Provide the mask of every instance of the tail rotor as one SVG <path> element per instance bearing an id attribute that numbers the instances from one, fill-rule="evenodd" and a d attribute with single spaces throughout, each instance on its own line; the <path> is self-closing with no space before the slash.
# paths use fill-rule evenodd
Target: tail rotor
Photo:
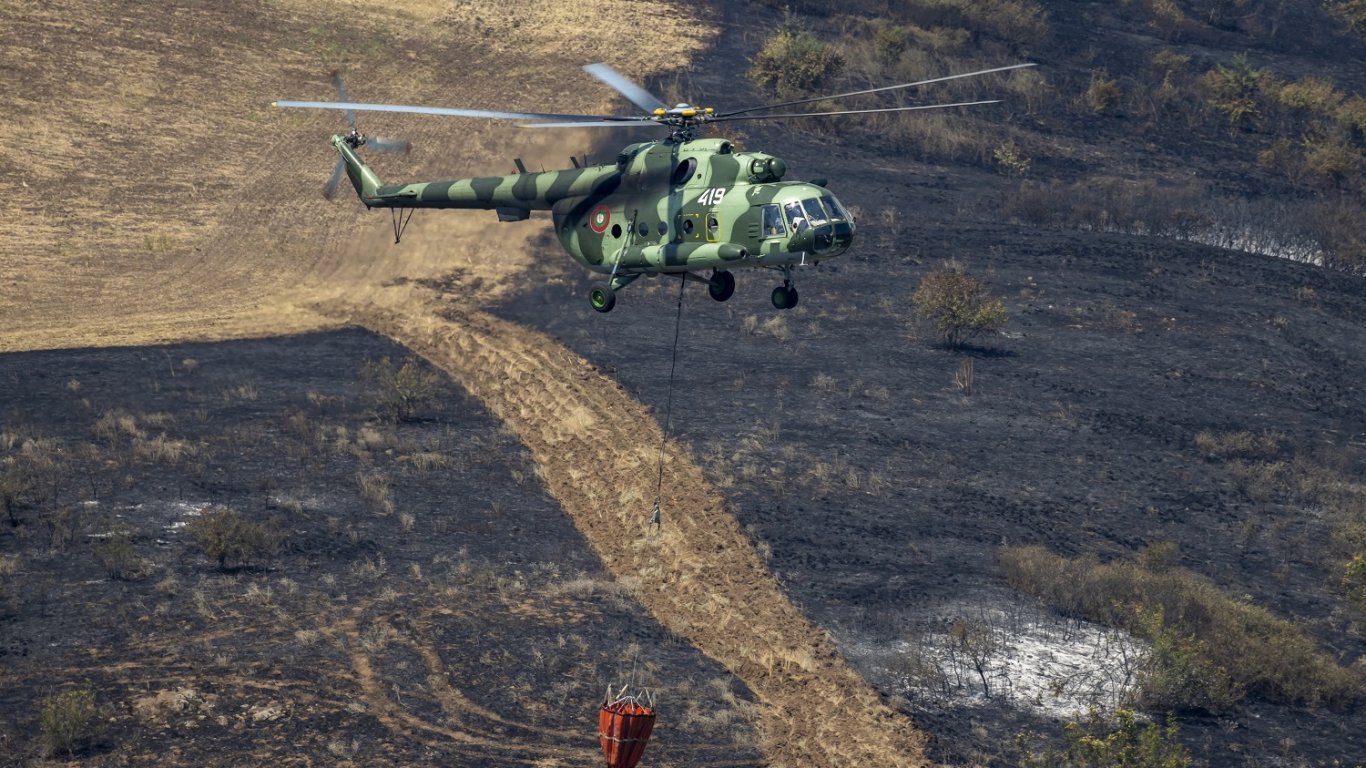
<path id="1" fill-rule="evenodd" d="M 379 137 L 368 137 L 361 133 L 357 126 L 354 110 L 348 107 L 344 111 L 349 130 L 346 141 L 354 148 L 365 146 L 380 151 L 407 154 L 411 151 L 411 141 Z M 322 191 L 323 196 L 330 201 L 335 194 L 345 169 L 344 159 L 339 158 L 329 179 Z M 339 70 L 334 70 L 331 74 L 331 81 L 337 93 L 340 103 L 350 103 Z"/>

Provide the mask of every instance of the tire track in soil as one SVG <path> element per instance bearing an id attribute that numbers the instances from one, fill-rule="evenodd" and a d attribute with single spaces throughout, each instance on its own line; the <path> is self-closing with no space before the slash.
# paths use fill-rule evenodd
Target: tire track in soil
<path id="1" fill-rule="evenodd" d="M 323 629 L 324 633 L 344 636 L 361 697 L 367 705 L 367 712 L 389 731 L 406 739 L 414 739 L 434 748 L 445 748 L 453 744 L 533 759 L 556 758 L 568 761 L 570 765 L 591 764 L 595 754 L 591 748 L 558 747 L 544 741 L 509 740 L 504 736 L 488 738 L 445 724 L 432 722 L 409 711 L 387 693 L 382 677 L 362 645 L 360 625 L 365 610 L 363 606 Z M 447 700 L 457 703 L 466 700 L 451 688 L 455 696 L 443 696 L 437 691 L 436 697 L 444 713 L 452 719 L 461 712 L 447 710 Z M 479 709 L 471 703 L 462 710 L 471 714 L 478 714 Z M 426 662 L 427 655 L 422 648 L 416 649 Z M 496 722 L 505 722 L 495 714 L 489 713 Z M 416 648 L 417 643 L 404 642 Z"/>
<path id="2" fill-rule="evenodd" d="M 476 310 L 415 301 L 411 293 L 396 301 L 377 292 L 366 307 L 334 302 L 319 308 L 394 339 L 448 373 L 518 435 L 536 460 L 546 486 L 615 576 L 640 579 L 640 600 L 655 617 L 741 678 L 761 701 L 759 727 L 765 753 L 774 766 L 925 766 L 926 736 L 890 706 L 840 656 L 828 635 L 811 624 L 788 599 L 726 506 L 724 498 L 707 483 L 700 470 L 676 444 L 666 450 L 664 526 L 656 533 L 647 532 L 646 512 L 662 430 L 648 410 L 590 364 L 545 335 Z"/>

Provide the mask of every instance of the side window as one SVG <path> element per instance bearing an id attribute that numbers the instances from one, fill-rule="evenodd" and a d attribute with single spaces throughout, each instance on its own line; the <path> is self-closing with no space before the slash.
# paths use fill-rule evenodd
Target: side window
<path id="1" fill-rule="evenodd" d="M 811 226 L 802 208 L 800 203 L 794 202 L 786 205 L 785 208 L 787 220 L 793 231 L 799 233 L 807 229 Z"/>
<path id="2" fill-rule="evenodd" d="M 712 242 L 716 241 L 719 229 L 719 224 L 715 213 L 708 213 L 706 217 L 706 227 L 707 233 L 706 237 L 707 241 Z"/>
<path id="3" fill-rule="evenodd" d="M 763 233 L 765 238 L 785 236 L 786 232 L 784 225 L 780 207 L 777 205 L 767 205 L 763 207 Z"/>

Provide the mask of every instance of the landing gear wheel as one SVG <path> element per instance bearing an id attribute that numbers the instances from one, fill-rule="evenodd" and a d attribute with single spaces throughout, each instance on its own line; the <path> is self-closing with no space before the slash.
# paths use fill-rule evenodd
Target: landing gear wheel
<path id="1" fill-rule="evenodd" d="M 797 291 L 794 287 L 788 286 L 778 286 L 772 291 L 771 300 L 776 309 L 789 309 L 795 307 L 800 299 Z"/>
<path id="2" fill-rule="evenodd" d="M 735 286 L 735 277 L 728 271 L 715 271 L 708 281 L 708 293 L 715 301 L 722 302 L 726 301 L 734 294 Z"/>
<path id="3" fill-rule="evenodd" d="M 590 287 L 589 298 L 591 306 L 597 311 L 601 313 L 609 312 L 614 308 L 616 299 L 614 291 L 606 283 L 595 283 Z"/>

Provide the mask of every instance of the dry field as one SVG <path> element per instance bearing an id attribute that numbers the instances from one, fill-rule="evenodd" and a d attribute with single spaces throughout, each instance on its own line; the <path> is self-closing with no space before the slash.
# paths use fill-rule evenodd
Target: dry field
<path id="1" fill-rule="evenodd" d="M 612 511 L 648 504 L 648 464 L 661 436 L 655 419 L 615 384 L 549 337 L 489 316 L 480 309 L 516 284 L 535 259 L 563 256 L 527 245 L 544 223 L 502 227 L 489 214 L 417 215 L 401 246 L 388 244 L 388 227 L 350 201 L 326 202 L 316 193 L 334 162 L 325 137 L 343 126 L 339 115 L 281 112 L 268 107 L 273 98 L 330 98 L 327 71 L 340 67 L 354 99 L 568 111 L 603 109 L 611 96 L 576 67 L 604 60 L 639 80 L 659 73 L 661 62 L 681 66 L 708 42 L 706 19 L 689 17 L 695 6 L 659 2 L 547 3 L 526 10 L 504 3 L 414 2 L 395 7 L 341 0 L 265 0 L 218 3 L 20 2 L 0 5 L 0 79 L 6 93 L 0 152 L 0 352 L 253 338 L 359 324 L 389 336 L 426 357 L 481 400 L 519 437 L 542 468 L 545 485 L 615 575 L 641 579 L 641 599 L 656 618 L 737 675 L 759 698 L 764 751 L 774 765 L 922 765 L 923 737 L 840 659 L 832 642 L 789 602 L 716 492 L 681 452 L 670 452 L 669 524 L 658 538 Z M 412 139 L 413 155 L 376 161 L 385 177 L 439 177 L 504 171 L 516 155 L 551 168 L 590 146 L 593 136 L 522 134 L 494 125 L 406 117 L 362 119 L 361 129 Z M 386 705 L 373 711 L 394 740 L 460 736 Z M 417 281 L 460 273 L 461 285 L 440 297 Z M 377 679 L 366 658 L 352 663 L 362 689 Z M 557 460 L 568 452 L 593 458 L 588 472 Z M 355 634 L 355 613 L 320 630 Z M 578 761 L 580 753 L 556 750 L 544 759 Z"/>

